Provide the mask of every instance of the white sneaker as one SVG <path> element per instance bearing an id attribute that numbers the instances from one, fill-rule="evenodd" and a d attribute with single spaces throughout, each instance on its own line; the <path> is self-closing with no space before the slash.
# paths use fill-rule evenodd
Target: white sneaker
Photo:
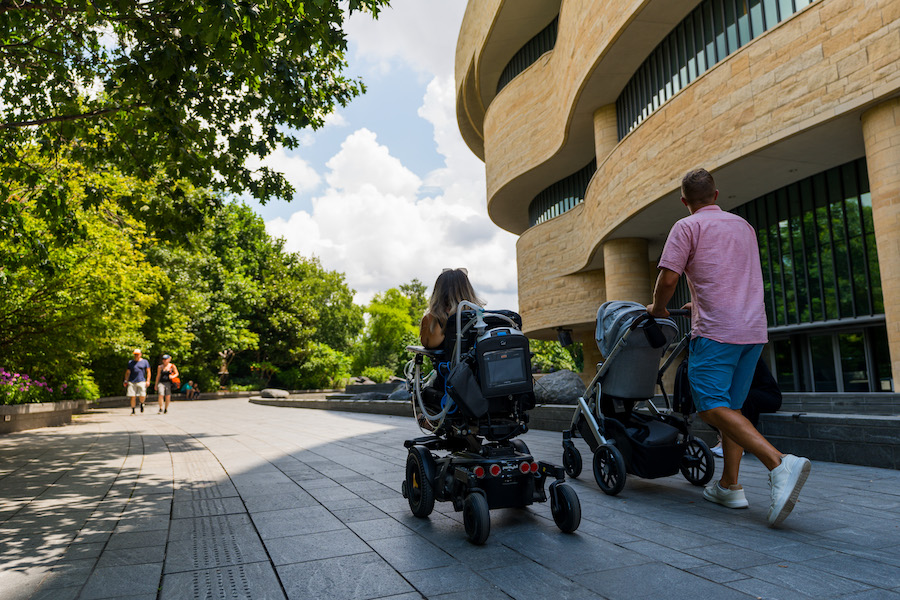
<path id="1" fill-rule="evenodd" d="M 739 485 L 735 485 L 724 488 L 716 481 L 704 489 L 703 496 L 706 500 L 734 509 L 748 508 L 749 504 L 745 496 L 743 488 Z"/>
<path id="2" fill-rule="evenodd" d="M 811 468 L 811 462 L 806 458 L 789 454 L 782 457 L 782 463 L 769 473 L 772 498 L 772 503 L 769 509 L 767 517 L 770 526 L 774 527 L 779 525 L 791 512 L 795 504 L 801 489 L 809 475 Z"/>

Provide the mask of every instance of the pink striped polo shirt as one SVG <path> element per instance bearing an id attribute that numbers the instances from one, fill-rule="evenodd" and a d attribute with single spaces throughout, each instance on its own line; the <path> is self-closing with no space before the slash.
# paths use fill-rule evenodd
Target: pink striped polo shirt
<path id="1" fill-rule="evenodd" d="M 687 276 L 693 308 L 692 317 L 693 337 L 702 337 L 729 344 L 758 344 L 767 342 L 767 322 L 765 313 L 763 284 L 756 233 L 749 223 L 737 215 L 724 211 L 718 205 L 709 205 L 701 208 L 691 215 L 676 222 L 669 234 L 658 266 Z"/>

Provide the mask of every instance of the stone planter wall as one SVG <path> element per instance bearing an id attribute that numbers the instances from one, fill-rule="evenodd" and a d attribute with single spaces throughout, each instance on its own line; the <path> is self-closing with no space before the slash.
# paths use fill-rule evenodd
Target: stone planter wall
<path id="1" fill-rule="evenodd" d="M 87 405 L 86 400 L 69 400 L 57 402 L 10 405 L 0 405 L 0 434 L 51 426 L 57 426 L 70 423 L 73 414 L 79 414 L 84 412 Z"/>

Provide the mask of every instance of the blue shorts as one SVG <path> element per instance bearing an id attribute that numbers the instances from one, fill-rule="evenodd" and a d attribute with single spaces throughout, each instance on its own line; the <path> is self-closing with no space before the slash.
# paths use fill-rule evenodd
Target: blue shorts
<path id="1" fill-rule="evenodd" d="M 740 410 L 748 394 L 757 363 L 761 355 L 763 344 L 740 345 L 717 342 L 707 338 L 697 337 L 690 341 L 688 373 L 694 402 L 699 413 L 717 407 L 723 407 Z"/>

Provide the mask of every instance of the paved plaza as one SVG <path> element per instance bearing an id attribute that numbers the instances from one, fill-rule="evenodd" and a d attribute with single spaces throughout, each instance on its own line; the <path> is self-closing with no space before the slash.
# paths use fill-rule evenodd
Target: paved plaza
<path id="1" fill-rule="evenodd" d="M 743 481 L 751 508 L 737 511 L 710 504 L 680 476 L 654 480 L 630 479 L 619 497 L 605 496 L 594 483 L 589 467 L 573 484 L 581 500 L 583 521 L 576 534 L 562 534 L 553 523 L 548 504 L 491 512 L 491 536 L 483 547 L 467 543 L 460 515 L 443 502 L 427 520 L 413 517 L 400 493 L 406 455 L 402 440 L 419 434 L 412 418 L 259 406 L 242 399 L 174 403 L 166 416 L 149 404 L 146 413 L 130 416 L 130 409 L 108 409 L 79 416 L 71 425 L 0 436 L 0 599 L 216 599 L 220 598 L 297 599 L 609 598 L 722 599 L 784 598 L 900 599 L 900 471 L 816 462 L 796 509 L 780 530 L 766 527 L 767 473 L 753 457 L 744 459 Z M 523 437 L 537 459 L 560 461 L 560 434 L 534 430 Z"/>

